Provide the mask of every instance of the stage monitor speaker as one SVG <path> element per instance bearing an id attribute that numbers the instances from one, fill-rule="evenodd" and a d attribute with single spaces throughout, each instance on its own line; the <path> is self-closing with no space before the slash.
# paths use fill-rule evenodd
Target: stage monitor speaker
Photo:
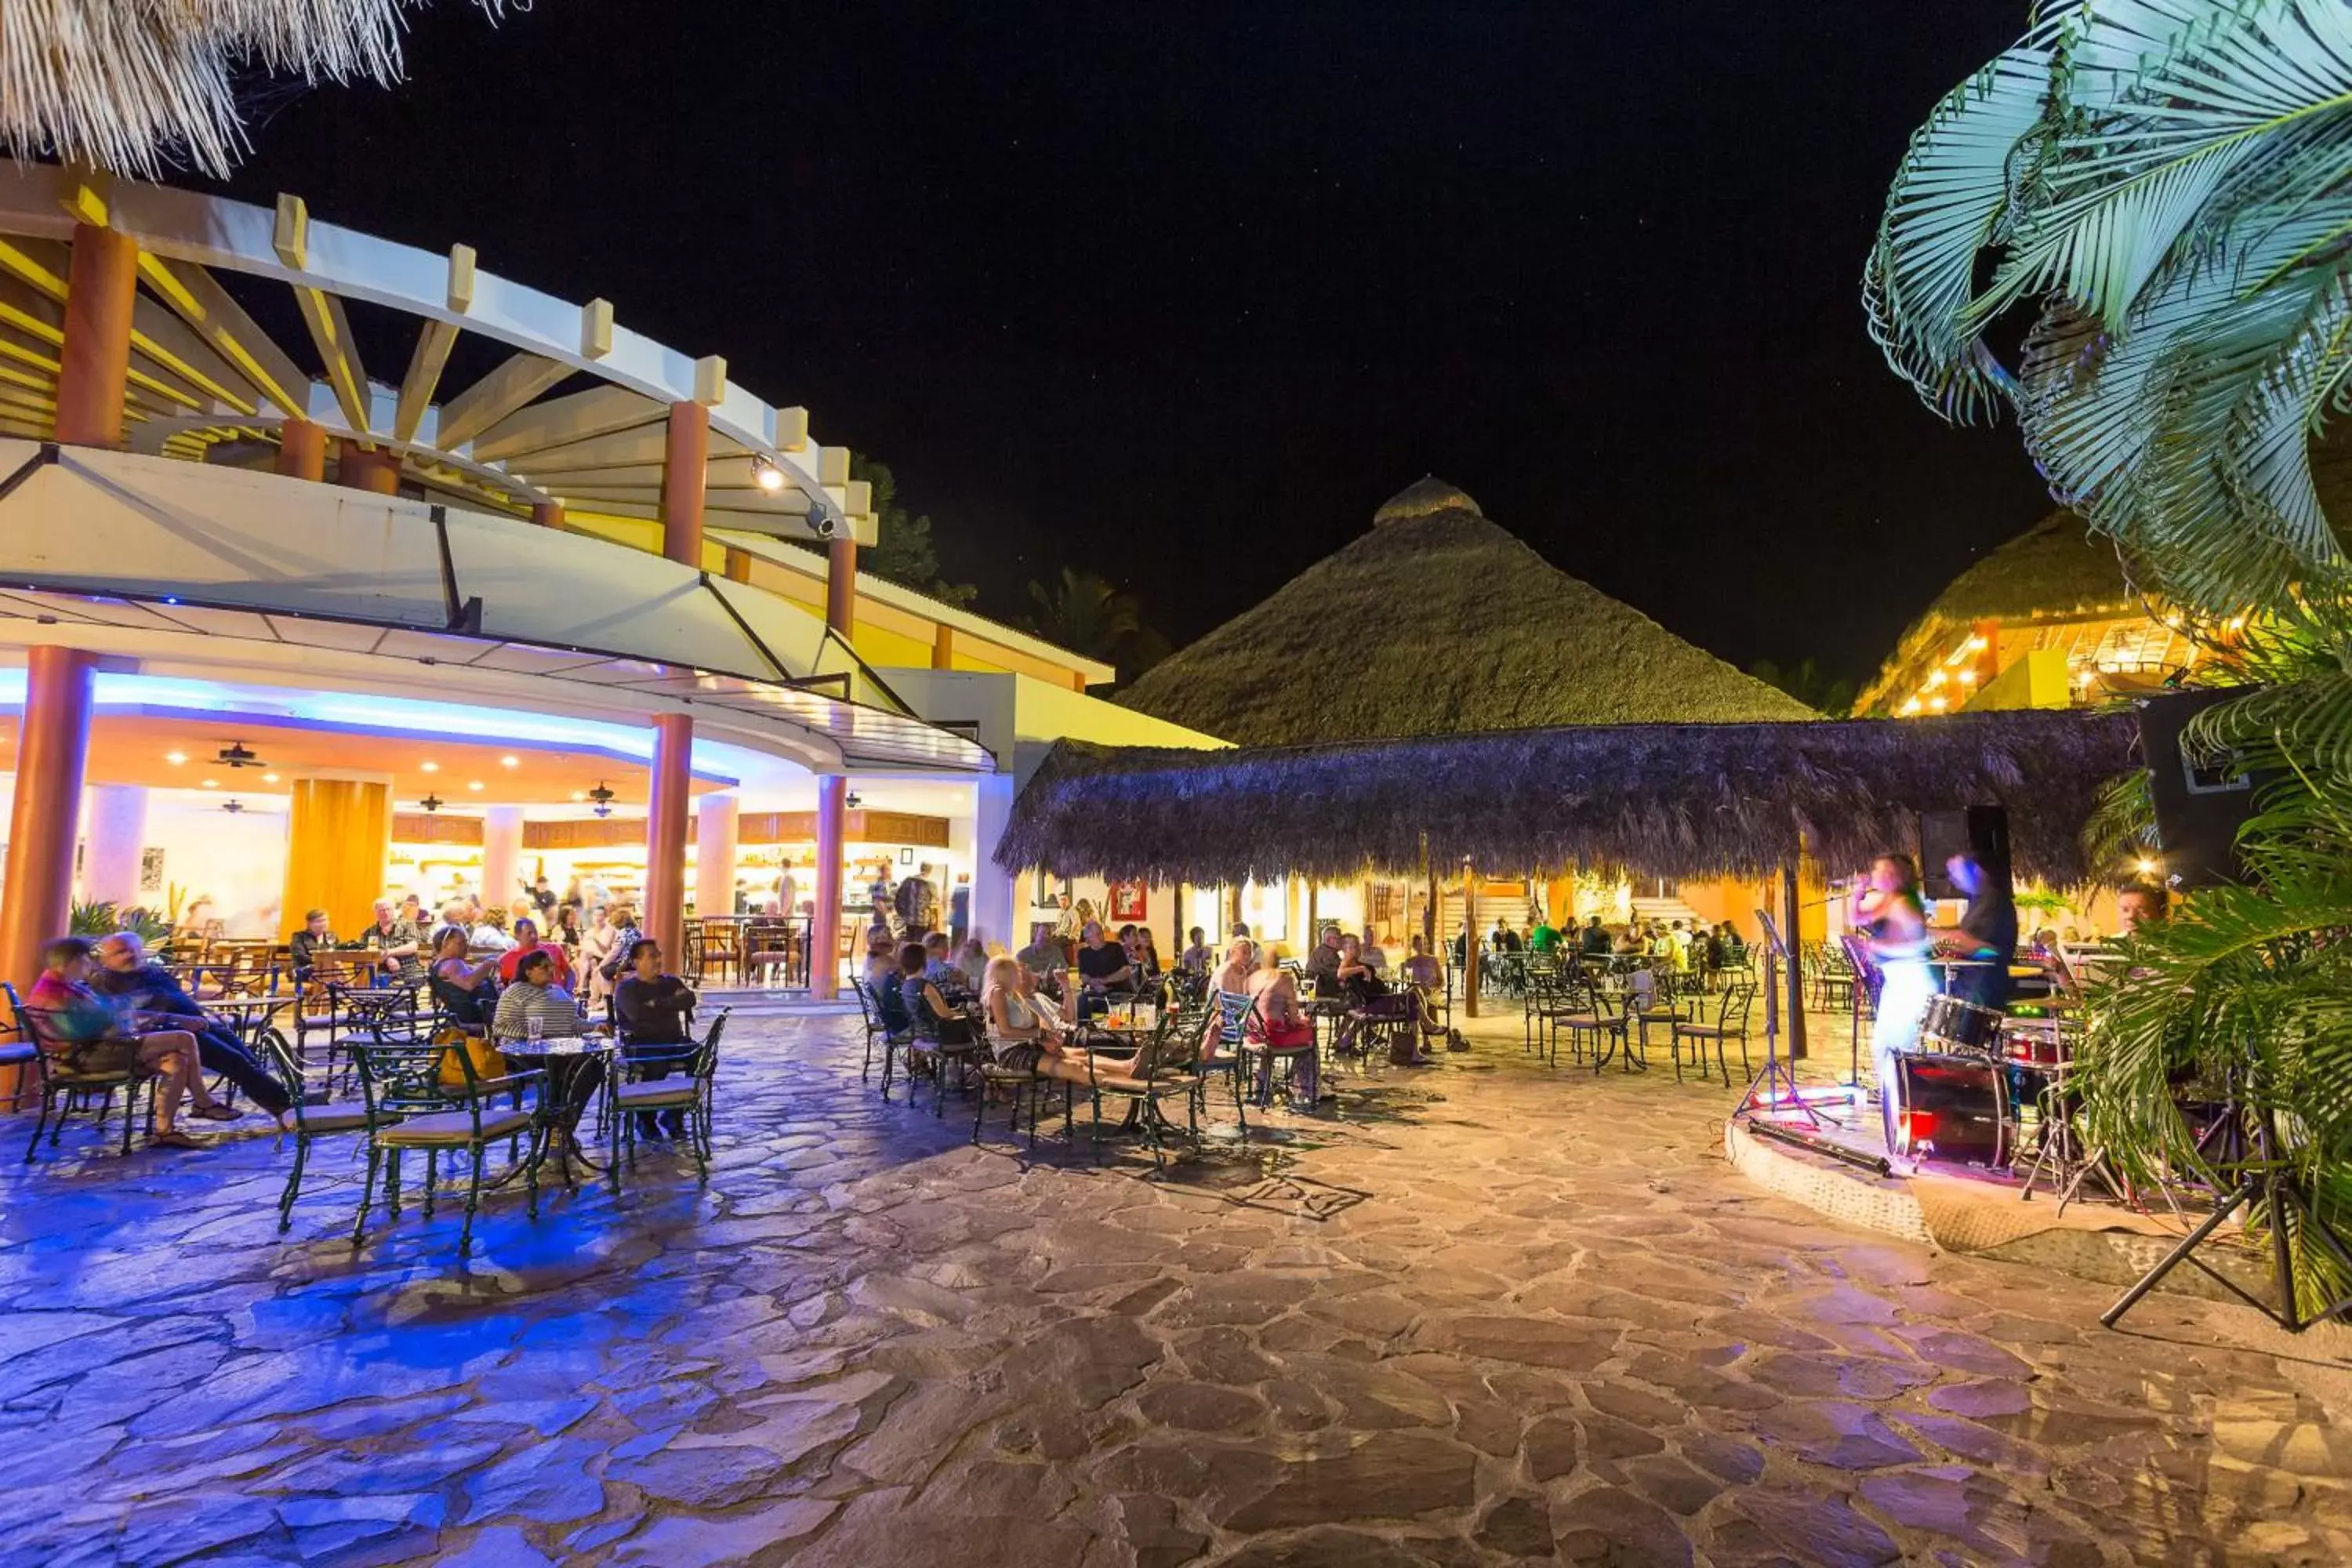
<path id="1" fill-rule="evenodd" d="M 2006 810 L 2000 805 L 1973 805 L 1963 809 L 1922 813 L 1919 821 L 1920 867 L 1924 889 L 1929 898 L 1939 900 L 1965 899 L 1967 895 L 1952 884 L 1945 866 L 1956 855 L 1968 854 L 1997 879 L 2009 876 L 2011 861 Z"/>
<path id="2" fill-rule="evenodd" d="M 2248 694 L 2242 688 L 2180 691 L 2139 701 L 2142 752 L 2148 772 L 2161 852 L 2161 877 L 2173 888 L 2189 890 L 2242 879 L 2235 848 L 2237 831 L 2253 811 L 2259 779 L 2243 769 L 2234 753 L 2220 758 L 2193 758 L 2182 749 L 2183 733 L 2193 717 L 2217 703 Z"/>

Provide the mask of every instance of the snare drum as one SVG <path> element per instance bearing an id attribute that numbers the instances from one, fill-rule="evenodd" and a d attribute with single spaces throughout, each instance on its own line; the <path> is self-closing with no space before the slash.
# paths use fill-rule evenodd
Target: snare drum
<path id="1" fill-rule="evenodd" d="M 2012 1064 L 2051 1073 L 2063 1073 L 2073 1066 L 2074 1044 L 2054 1019 L 2006 1019 L 2000 1033 L 2001 1055 Z"/>
<path id="2" fill-rule="evenodd" d="M 1926 1157 L 1999 1167 L 2007 1164 L 2011 1118 L 2005 1071 L 1974 1055 L 1914 1055 L 1897 1058 L 1896 1154 L 1916 1158 Z"/>
<path id="3" fill-rule="evenodd" d="M 1932 996 L 1921 1021 L 1921 1039 L 1951 1053 L 1978 1056 L 1989 1059 L 1994 1055 L 2005 1014 L 1947 994 Z"/>

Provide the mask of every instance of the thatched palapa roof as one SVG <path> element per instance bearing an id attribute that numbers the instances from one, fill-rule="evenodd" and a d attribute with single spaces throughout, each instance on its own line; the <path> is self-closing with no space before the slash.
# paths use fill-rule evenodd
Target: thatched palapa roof
<path id="1" fill-rule="evenodd" d="M 1277 745 L 1573 724 L 1802 720 L 1815 716 L 1796 700 L 1693 646 L 1635 610 L 1560 571 L 1483 514 L 1465 493 L 1433 477 L 1420 481 L 1379 508 L 1371 531 L 1304 572 L 1268 599 L 1147 671 L 1119 699 L 1129 707 L 1243 745 Z"/>
<path id="2" fill-rule="evenodd" d="M 2009 807 L 2018 869 L 2055 885 L 2087 879 L 2077 839 L 2102 782 L 2131 767 L 2137 721 L 2129 713 L 2024 710 L 1916 720 L 1563 728 L 1305 747 L 1193 752 L 1059 742 L 1019 796 L 996 856 L 1008 869 L 1039 865 L 1051 873 L 1213 885 L 1297 874 L 1339 882 L 1372 870 L 1410 874 L 1426 861 L 1444 874 L 1468 858 L 1497 875 L 1576 866 L 1682 879 L 1767 875 L 1788 860 L 1801 835 L 1821 862 L 1840 874 L 1885 849 L 1913 849 L 1918 812 L 1995 802 Z"/>
<path id="3" fill-rule="evenodd" d="M 402 13 L 422 0 L 12 0 L 0 5 L 0 145 L 19 157 L 46 155 L 153 180 L 178 156 L 215 177 L 225 177 L 247 143 L 235 85 L 237 72 L 251 68 L 313 81 L 391 83 L 401 75 Z M 495 18 L 507 0 L 474 0 Z"/>

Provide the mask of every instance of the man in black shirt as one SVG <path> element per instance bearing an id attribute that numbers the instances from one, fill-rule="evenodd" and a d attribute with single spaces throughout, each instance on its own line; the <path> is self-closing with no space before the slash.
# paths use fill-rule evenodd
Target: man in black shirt
<path id="1" fill-rule="evenodd" d="M 1973 962 L 1954 970 L 1948 994 L 1996 1011 L 2006 1010 L 2014 987 L 2010 970 L 2018 946 L 2018 921 L 2010 878 L 2005 868 L 1989 868 L 1970 855 L 1951 856 L 1946 866 L 1948 878 L 1969 900 L 1958 926 L 1937 933 L 1938 945 L 1953 950 L 1955 956 Z"/>
<path id="2" fill-rule="evenodd" d="M 1107 1010 L 1107 1000 L 1110 995 L 1129 996 L 1134 994 L 1134 972 L 1125 949 L 1110 939 L 1097 921 L 1087 921 L 1083 930 L 1076 967 L 1087 994 L 1082 1005 L 1081 1013 L 1097 1013 Z"/>
<path id="3" fill-rule="evenodd" d="M 1580 951 L 1584 956 L 1607 957 L 1611 952 L 1612 940 L 1604 928 L 1600 914 L 1591 916 L 1580 940 Z"/>
<path id="4" fill-rule="evenodd" d="M 650 939 L 638 939 L 625 955 L 626 968 L 614 989 L 614 1003 L 625 1057 L 638 1064 L 641 1078 L 656 1080 L 688 1066 L 687 1047 L 692 1044 L 685 1026 L 698 997 L 677 975 L 663 973 L 658 944 Z M 636 1132 L 640 1138 L 684 1136 L 684 1112 L 675 1109 L 660 1113 L 638 1112 Z"/>
<path id="5" fill-rule="evenodd" d="M 322 950 L 333 951 L 339 944 L 331 929 L 328 912 L 323 910 L 313 909 L 306 912 L 304 929 L 293 934 L 289 943 L 293 979 L 299 984 L 308 983 L 312 977 L 315 952 Z"/>

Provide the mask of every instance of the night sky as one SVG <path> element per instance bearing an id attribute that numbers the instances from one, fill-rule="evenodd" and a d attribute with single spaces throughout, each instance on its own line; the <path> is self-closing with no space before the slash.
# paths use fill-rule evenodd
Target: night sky
<path id="1" fill-rule="evenodd" d="M 1434 470 L 1554 562 L 1735 662 L 1812 656 L 1855 676 L 1875 667 L 1905 624 L 1972 557 L 2021 531 L 2048 506 L 2011 430 L 1947 429 L 1885 371 L 1864 328 L 1856 283 L 1889 175 L 1932 102 L 2022 30 L 2023 0 L 1855 6 L 1552 4 L 949 5 L 550 0 L 493 29 L 470 6 L 446 0 L 418 19 L 403 87 L 269 94 L 235 195 L 302 194 L 315 216 L 436 249 L 471 242 L 485 268 L 569 299 L 610 298 L 622 321 L 689 353 L 723 353 L 735 379 L 772 403 L 807 405 L 818 437 L 889 461 L 912 508 L 933 516 L 948 573 L 982 585 L 982 609 L 1017 616 L 1027 579 L 1087 565 L 1141 595 L 1151 621 L 1181 645 L 1359 534 L 1383 497 Z M 396 381 L 405 349 L 370 366 Z"/>

